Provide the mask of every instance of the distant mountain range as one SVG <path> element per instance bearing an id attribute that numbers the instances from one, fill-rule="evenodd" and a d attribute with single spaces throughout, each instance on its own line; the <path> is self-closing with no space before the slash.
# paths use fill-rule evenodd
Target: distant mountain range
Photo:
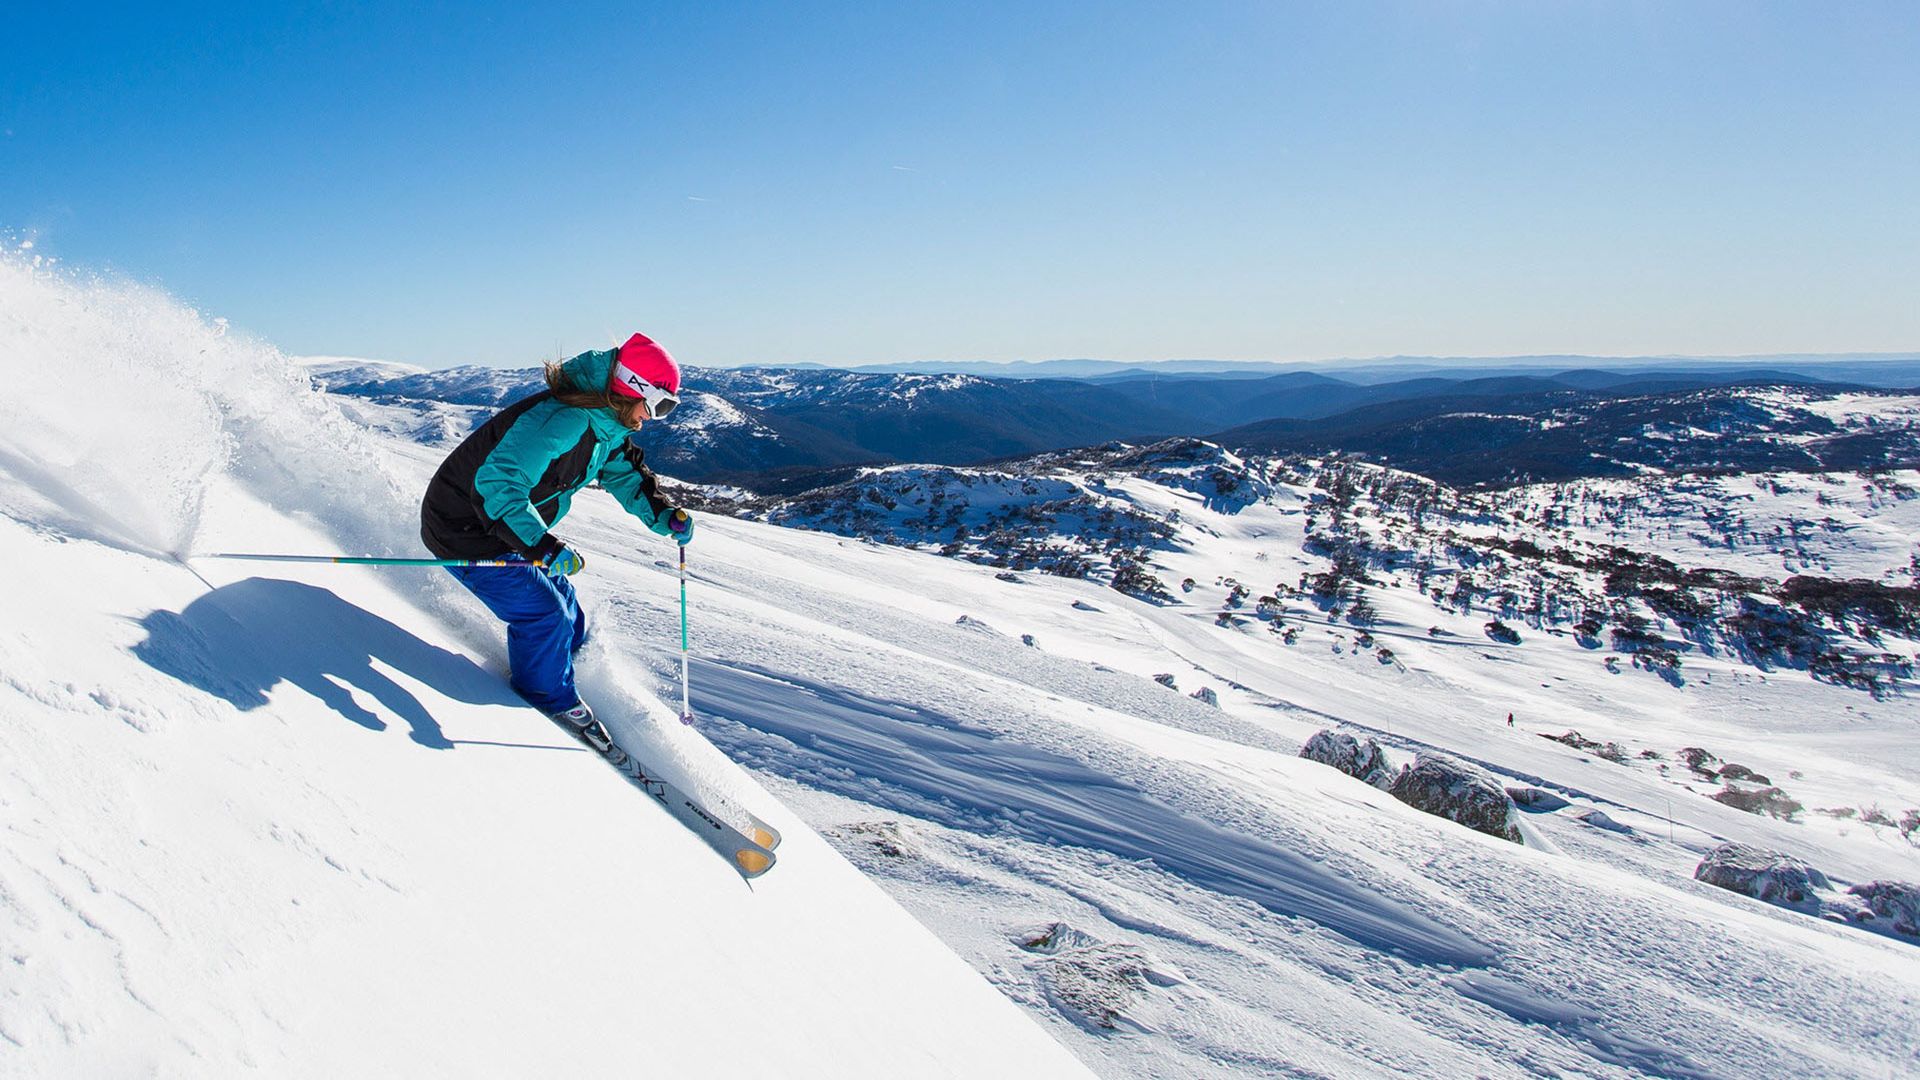
<path id="1" fill-rule="evenodd" d="M 1262 374 L 1147 371 L 1090 378 L 992 378 L 968 374 L 817 369 L 687 369 L 688 401 L 670 423 L 646 426 L 640 440 L 660 469 L 684 479 L 783 494 L 841 480 L 856 466 L 904 462 L 961 465 L 1112 442 L 1198 435 L 1239 450 L 1364 456 L 1456 484 L 1483 485 L 1626 474 L 1655 467 L 1696 471 L 1726 467 L 1802 469 L 1910 464 L 1920 460 L 1920 431 L 1897 403 L 1920 399 L 1864 384 L 1817 377 L 1802 370 L 1717 366 L 1626 370 L 1584 368 L 1471 375 L 1458 371 L 1367 383 L 1308 370 Z M 329 391 L 399 412 L 392 424 L 425 442 L 462 435 L 476 418 L 542 388 L 539 369 L 458 368 L 430 371 L 398 365 L 329 360 L 309 368 Z M 1830 404 L 1843 396 L 1869 402 L 1863 419 Z"/>
<path id="2" fill-rule="evenodd" d="M 1692 371 L 1709 374 L 1738 370 L 1772 369 L 1794 371 L 1817 379 L 1886 387 L 1920 387 L 1920 353 L 1852 353 L 1848 354 L 1760 354 L 1731 357 L 1664 356 L 1605 357 L 1574 354 L 1471 357 L 1401 356 L 1291 362 L 1188 359 L 1138 363 L 1090 359 L 1058 359 L 1042 361 L 929 361 L 894 364 L 855 365 L 844 369 L 865 372 L 933 374 L 957 373 L 999 378 L 1068 378 L 1100 381 L 1142 378 L 1259 378 L 1271 375 L 1313 373 L 1364 385 L 1431 376 L 1458 380 L 1522 374 L 1546 375 L 1584 368 L 1637 376 L 1657 372 Z M 791 365 L 805 370 L 833 370 L 825 365 Z"/>

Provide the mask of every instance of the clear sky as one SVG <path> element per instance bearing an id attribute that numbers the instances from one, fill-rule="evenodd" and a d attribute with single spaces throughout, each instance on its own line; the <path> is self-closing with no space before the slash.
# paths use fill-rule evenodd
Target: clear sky
<path id="1" fill-rule="evenodd" d="M 1689 354 L 1920 349 L 1920 4 L 1898 3 L 1427 2 L 812 4 L 9 4 L 0 16 L 0 230 L 74 266 L 111 269 L 156 283 L 294 352 L 519 365 L 648 331 L 690 363 L 1098 358 L 1294 359 L 1397 354 Z"/>

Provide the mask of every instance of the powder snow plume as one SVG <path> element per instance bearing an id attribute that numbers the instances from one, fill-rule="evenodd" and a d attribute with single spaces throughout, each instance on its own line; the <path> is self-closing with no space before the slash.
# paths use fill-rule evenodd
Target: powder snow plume
<path id="1" fill-rule="evenodd" d="M 0 401 L 0 464 L 36 489 L 6 498 L 37 497 L 72 534 L 146 553 L 187 554 L 193 547 L 208 477 L 224 470 L 275 508 L 320 521 L 344 545 L 372 553 L 412 553 L 414 504 L 388 474 L 362 434 L 316 391 L 304 372 L 276 348 L 230 329 L 159 290 L 130 281 L 69 271 L 26 250 L 0 252 L 0 379 L 16 390 Z"/>

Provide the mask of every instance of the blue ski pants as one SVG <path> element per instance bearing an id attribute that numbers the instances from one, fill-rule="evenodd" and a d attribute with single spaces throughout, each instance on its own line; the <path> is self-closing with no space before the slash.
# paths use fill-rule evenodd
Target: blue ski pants
<path id="1" fill-rule="evenodd" d="M 450 572 L 506 624 L 511 687 L 537 709 L 550 714 L 563 711 L 579 703 L 572 658 L 587 638 L 587 621 L 569 578 L 531 565 L 523 567 L 449 567 Z"/>

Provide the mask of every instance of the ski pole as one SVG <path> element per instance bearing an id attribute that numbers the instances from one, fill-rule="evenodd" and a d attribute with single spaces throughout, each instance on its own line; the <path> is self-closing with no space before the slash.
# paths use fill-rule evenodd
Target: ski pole
<path id="1" fill-rule="evenodd" d="M 544 567 L 546 563 L 501 559 L 479 559 L 475 560 L 308 555 L 241 553 L 209 553 L 189 558 L 308 563 L 325 563 L 349 565 L 455 567 Z"/>
<path id="2" fill-rule="evenodd" d="M 689 681 L 688 677 L 689 645 L 686 590 L 687 581 L 686 545 L 682 543 L 679 554 L 679 573 L 682 662 L 681 666 L 682 696 L 682 724 L 691 725 L 693 721 L 689 701 Z"/>

